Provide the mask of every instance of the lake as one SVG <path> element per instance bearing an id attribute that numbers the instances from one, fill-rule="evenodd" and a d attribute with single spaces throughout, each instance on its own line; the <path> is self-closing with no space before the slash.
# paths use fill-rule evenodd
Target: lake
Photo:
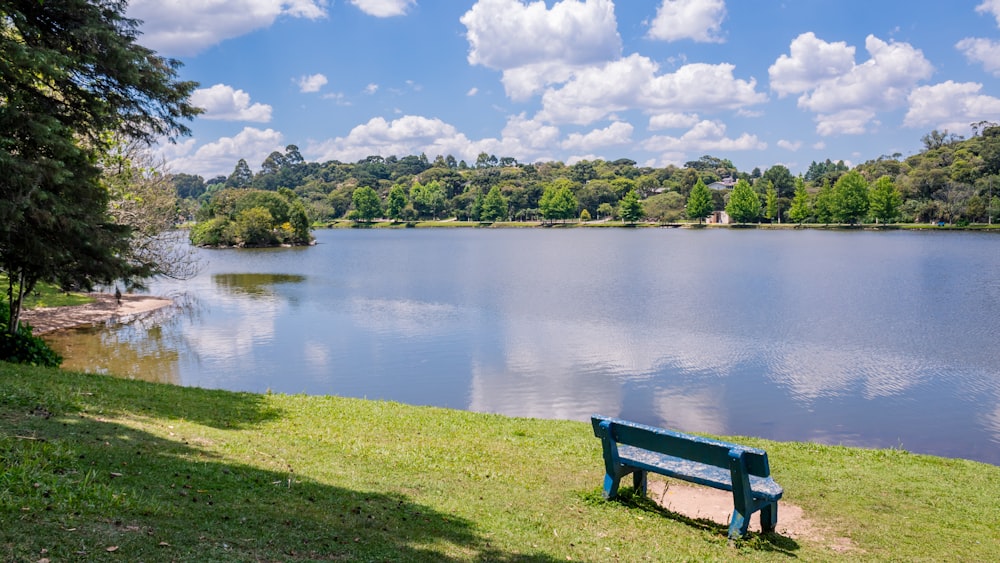
<path id="1" fill-rule="evenodd" d="M 722 229 L 554 229 L 319 230 L 315 247 L 253 250 L 198 250 L 205 267 L 196 278 L 183 282 L 156 281 L 151 292 L 175 297 L 179 306 L 121 326 L 102 326 L 61 332 L 47 337 L 67 358 L 64 367 L 192 386 L 246 391 L 340 395 L 530 417 L 587 420 L 594 412 L 687 431 L 887 448 L 1000 463 L 1000 239 L 996 234 L 965 232 L 778 231 Z"/>

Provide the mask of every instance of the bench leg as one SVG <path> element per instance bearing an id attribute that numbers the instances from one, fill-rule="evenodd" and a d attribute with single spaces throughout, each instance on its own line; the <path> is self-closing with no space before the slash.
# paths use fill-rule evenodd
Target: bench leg
<path id="1" fill-rule="evenodd" d="M 647 472 L 643 470 L 637 470 L 633 472 L 633 484 L 635 491 L 643 496 L 645 496 L 647 492 Z"/>
<path id="2" fill-rule="evenodd" d="M 604 479 L 603 488 L 603 497 L 607 500 L 614 499 L 617 495 L 620 483 L 620 478 L 617 478 L 609 474 L 606 474 Z"/>
<path id="3" fill-rule="evenodd" d="M 777 502 L 773 502 L 768 504 L 761 508 L 760 515 L 760 520 L 762 532 L 767 533 L 775 531 L 777 521 L 778 507 Z"/>
<path id="4" fill-rule="evenodd" d="M 739 539 L 745 536 L 748 530 L 749 522 L 749 518 L 738 510 L 740 509 L 734 509 L 731 519 L 729 529 L 728 536 L 730 540 Z"/>

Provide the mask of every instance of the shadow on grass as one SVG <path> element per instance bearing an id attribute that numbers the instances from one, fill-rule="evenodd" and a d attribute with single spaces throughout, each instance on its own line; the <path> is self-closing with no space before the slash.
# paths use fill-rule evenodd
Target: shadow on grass
<path id="1" fill-rule="evenodd" d="M 728 525 L 719 524 L 711 520 L 702 518 L 693 518 L 666 509 L 647 497 L 637 493 L 632 487 L 623 487 L 615 501 L 631 509 L 639 510 L 670 519 L 700 530 L 724 537 L 728 537 Z M 793 552 L 800 548 L 799 544 L 792 538 L 780 535 L 776 532 L 768 533 L 759 533 L 749 532 L 746 536 L 735 543 L 737 548 L 779 553 L 792 557 L 797 557 Z M 599 490 L 594 497 L 605 502 Z M 754 513 L 753 518 L 758 518 L 760 513 Z"/>
<path id="2" fill-rule="evenodd" d="M 492 548 L 488 539 L 479 535 L 473 522 L 421 505 L 400 494 L 365 491 L 325 484 L 297 476 L 292 467 L 273 469 L 222 461 L 203 443 L 180 436 L 168 439 L 107 419 L 95 413 L 75 411 L 54 412 L 40 405 L 28 410 L 10 404 L 0 392 L 0 510 L 5 524 L 0 531 L 0 560 L 76 560 L 114 556 L 121 560 L 172 561 L 380 560 L 391 561 L 556 561 L 549 556 L 529 553 L 508 553 Z M 229 397 L 235 406 L 213 419 L 191 405 L 171 405 L 169 413 L 181 416 L 195 415 L 205 424 L 219 424 L 260 408 L 249 396 Z M 165 404 L 180 397 L 158 387 L 156 401 Z M 257 410 L 257 421 L 273 414 Z M 234 434 L 233 441 L 246 435 Z"/>

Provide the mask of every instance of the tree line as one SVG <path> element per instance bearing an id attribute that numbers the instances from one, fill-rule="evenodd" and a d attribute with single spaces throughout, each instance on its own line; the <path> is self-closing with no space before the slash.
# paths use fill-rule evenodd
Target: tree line
<path id="1" fill-rule="evenodd" d="M 629 223 L 643 220 L 666 223 L 704 219 L 716 211 L 725 211 L 736 222 L 857 223 L 919 222 L 986 223 L 1000 215 L 1000 126 L 982 121 L 971 139 L 935 130 L 923 137 L 924 150 L 905 159 L 899 154 L 880 157 L 851 168 L 842 161 L 811 162 L 806 173 L 796 176 L 780 163 L 764 170 L 739 171 L 728 159 L 707 155 L 679 166 L 644 167 L 629 159 L 582 161 L 569 165 L 556 161 L 524 164 L 513 158 L 481 154 L 472 165 L 448 155 L 429 160 L 426 155 L 370 156 L 356 162 L 305 162 L 295 144 L 269 154 L 255 174 L 242 158 L 230 175 L 208 179 L 180 172 L 171 178 L 190 218 L 211 218 L 219 200 L 233 197 L 226 190 L 290 191 L 300 201 L 311 223 L 320 224 L 340 219 L 411 221 L 451 218 L 470 221 L 550 221 L 619 219 Z"/>

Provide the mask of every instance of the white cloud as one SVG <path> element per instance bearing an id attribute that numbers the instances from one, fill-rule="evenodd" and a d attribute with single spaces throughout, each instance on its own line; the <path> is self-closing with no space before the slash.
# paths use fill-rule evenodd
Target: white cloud
<path id="1" fill-rule="evenodd" d="M 1000 0 L 985 0 L 975 8 L 978 13 L 991 13 L 995 18 L 999 27 L 1000 25 Z"/>
<path id="2" fill-rule="evenodd" d="M 465 154 L 465 149 L 469 144 L 469 140 L 453 126 L 438 119 L 432 119 L 419 116 L 406 115 L 390 122 L 380 117 L 373 118 L 366 123 L 355 127 L 344 137 L 334 138 L 321 143 L 312 143 L 307 152 L 315 154 L 318 161 L 335 160 L 350 162 L 359 160 L 371 155 L 404 155 L 425 153 L 432 154 Z"/>
<path id="3" fill-rule="evenodd" d="M 322 74 L 313 74 L 315 75 L 303 76 L 297 82 L 301 93 L 311 93 L 318 92 L 322 87 L 328 83 L 328 79 Z"/>
<path id="4" fill-rule="evenodd" d="M 782 54 L 769 69 L 770 85 L 772 90 L 778 93 L 780 98 L 792 93 L 801 93 L 819 86 L 822 82 L 848 73 L 854 66 L 855 49 L 844 42 L 829 43 L 819 39 L 811 31 L 798 36 L 790 43 L 790 55 Z"/>
<path id="5" fill-rule="evenodd" d="M 782 139 L 776 143 L 778 147 L 794 152 L 799 150 L 802 145 L 802 141 L 790 141 Z"/>
<path id="6" fill-rule="evenodd" d="M 649 130 L 677 129 L 690 128 L 700 121 L 698 114 L 691 114 L 668 112 L 653 114 L 649 120 Z"/>
<path id="7" fill-rule="evenodd" d="M 982 120 L 1000 120 L 1000 98 L 981 94 L 983 85 L 978 83 L 956 83 L 951 80 L 939 84 L 917 88 L 909 96 L 910 107 L 904 118 L 904 125 L 908 127 L 930 127 L 958 132 L 967 131 L 970 124 Z"/>
<path id="8" fill-rule="evenodd" d="M 376 17 L 389 17 L 405 15 L 409 7 L 416 4 L 416 0 L 350 0 L 351 3 L 367 14 Z"/>
<path id="9" fill-rule="evenodd" d="M 365 87 L 364 92 L 365 94 L 372 95 L 376 93 L 379 89 L 379 85 L 374 83 L 370 83 Z"/>
<path id="10" fill-rule="evenodd" d="M 468 90 L 468 91 L 466 95 L 470 97 L 476 96 L 478 93 L 478 89 L 479 88 L 473 87 Z"/>
<path id="11" fill-rule="evenodd" d="M 543 97 L 543 107 L 539 114 L 553 123 L 573 123 L 585 125 L 619 111 L 638 109 L 649 112 L 673 112 L 730 110 L 766 101 L 766 95 L 756 92 L 756 80 L 737 80 L 733 75 L 734 66 L 726 63 L 714 65 L 699 63 L 685 65 L 673 73 L 656 75 L 660 67 L 647 57 L 634 54 L 623 59 L 576 72 L 572 80 L 560 88 L 547 90 Z"/>
<path id="12" fill-rule="evenodd" d="M 569 150 L 575 150 L 590 151 L 602 147 L 620 145 L 630 142 L 634 127 L 630 124 L 618 121 L 603 129 L 596 129 L 585 134 L 576 133 L 570 134 L 562 144 L 562 148 Z"/>
<path id="13" fill-rule="evenodd" d="M 132 18 L 142 20 L 140 43 L 148 47 L 171 56 L 193 55 L 210 46 L 272 25 L 279 16 L 285 15 L 298 18 L 317 19 L 325 17 L 327 0 L 202 0 L 198 2 L 183 0 L 133 0 L 129 3 L 127 15 Z"/>
<path id="14" fill-rule="evenodd" d="M 990 72 L 996 76 L 1000 76 L 1000 42 L 996 42 L 988 39 L 980 38 L 967 38 L 960 41 L 956 44 L 956 48 L 965 54 L 970 61 L 981 63 L 986 71 Z"/>
<path id="15" fill-rule="evenodd" d="M 201 175 L 206 178 L 230 174 L 240 158 L 245 158 L 252 169 L 275 150 L 283 151 L 282 134 L 272 129 L 263 130 L 247 127 L 233 137 L 223 137 L 213 142 L 203 145 L 193 152 L 196 140 L 190 139 L 181 145 L 165 145 L 160 152 L 168 162 L 168 167 L 172 170 Z"/>
<path id="16" fill-rule="evenodd" d="M 921 51 L 906 43 L 887 43 L 870 34 L 866 39 L 865 47 L 871 58 L 860 65 L 854 62 L 854 48 L 842 43 L 828 43 L 818 39 L 810 32 L 793 39 L 789 55 L 783 55 L 770 67 L 771 87 L 781 95 L 801 93 L 797 101 L 799 107 L 816 113 L 817 132 L 822 135 L 845 134 L 863 134 L 869 130 L 878 112 L 896 109 L 904 105 L 908 94 L 918 82 L 930 77 L 933 68 Z"/>
<path id="17" fill-rule="evenodd" d="M 200 118 L 212 120 L 243 121 L 267 123 L 271 120 L 272 107 L 266 104 L 258 103 L 250 104 L 250 94 L 224 84 L 217 84 L 207 89 L 198 89 L 193 92 L 190 99 L 192 105 L 205 109 Z"/>
<path id="18" fill-rule="evenodd" d="M 700 42 L 720 43 L 725 41 L 720 35 L 722 22 L 727 14 L 724 0 L 663 0 L 655 18 L 650 25 L 649 38 L 671 41 L 690 39 Z"/>
<path id="19" fill-rule="evenodd" d="M 504 153 L 522 159 L 537 155 L 558 143 L 560 132 L 557 127 L 545 124 L 532 119 L 527 119 L 523 113 L 509 118 L 502 132 L 501 136 L 506 146 L 511 148 L 520 147 L 519 151 Z"/>
<path id="20" fill-rule="evenodd" d="M 467 29 L 466 36 L 470 46 L 468 60 L 471 65 L 480 65 L 503 71 L 503 82 L 508 95 L 517 100 L 522 100 L 537 92 L 547 84 L 561 82 L 568 78 L 570 69 L 616 59 L 621 56 L 622 42 L 618 33 L 613 2 L 609 0 L 564 0 L 557 2 L 549 10 L 543 0 L 525 4 L 519 0 L 480 0 L 459 19 Z"/>
<path id="21" fill-rule="evenodd" d="M 658 152 L 669 156 L 670 160 L 676 160 L 676 156 L 682 154 L 703 154 L 707 152 L 723 151 L 762 150 L 767 149 L 767 144 L 761 141 L 754 135 L 746 133 L 735 139 L 726 137 L 726 125 L 718 121 L 703 120 L 680 137 L 656 136 L 646 139 L 642 144 L 643 148 L 652 152 Z"/>

